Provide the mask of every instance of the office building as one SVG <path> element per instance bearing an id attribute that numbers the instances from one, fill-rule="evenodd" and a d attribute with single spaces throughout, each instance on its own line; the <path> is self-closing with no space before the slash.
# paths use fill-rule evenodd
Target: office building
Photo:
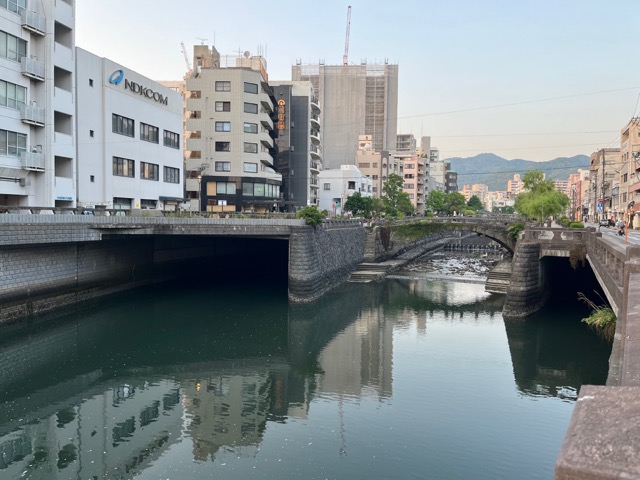
<path id="1" fill-rule="evenodd" d="M 348 197 L 357 192 L 364 197 L 372 197 L 372 183 L 370 178 L 365 175 L 354 165 L 343 165 L 338 169 L 329 169 L 321 171 L 318 176 L 321 187 L 319 194 L 319 210 L 326 210 L 332 215 L 342 215 L 344 212 L 344 204 Z"/>
<path id="2" fill-rule="evenodd" d="M 103 207 L 120 210 L 177 210 L 183 203 L 183 95 L 149 79 L 125 67 L 81 49 L 76 48 L 76 83 L 77 95 L 76 110 L 78 122 L 77 167 L 77 206 L 88 207 Z"/>
<path id="3" fill-rule="evenodd" d="M 323 163 L 325 168 L 340 168 L 341 165 L 354 164 L 360 135 L 370 135 L 372 139 L 372 150 L 376 152 L 393 151 L 396 145 L 398 97 L 398 65 L 385 64 L 368 64 L 364 62 L 360 65 L 298 64 L 292 67 L 292 81 L 311 81 L 321 112 L 320 116 L 323 127 Z"/>
<path id="4" fill-rule="evenodd" d="M 273 115 L 274 111 L 273 91 L 268 84 L 265 59 L 260 56 L 251 56 L 249 52 L 235 59 L 235 66 L 224 66 L 218 51 L 205 45 L 196 45 L 194 49 L 193 69 L 186 81 L 187 101 L 187 128 L 186 193 L 196 194 L 196 209 L 212 212 L 264 212 L 276 209 L 282 203 L 281 196 L 282 175 L 275 170 L 274 159 L 275 152 Z"/>

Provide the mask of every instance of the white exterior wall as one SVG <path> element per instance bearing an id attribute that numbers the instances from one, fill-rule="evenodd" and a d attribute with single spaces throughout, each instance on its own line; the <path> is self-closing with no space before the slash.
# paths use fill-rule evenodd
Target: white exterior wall
<path id="1" fill-rule="evenodd" d="M 358 168 L 354 165 L 342 165 L 340 169 L 333 169 L 321 171 L 318 176 L 319 182 L 319 210 L 329 210 L 330 214 L 341 215 L 343 212 L 343 206 L 347 198 L 357 192 L 360 192 L 363 197 L 372 197 L 372 179 L 362 174 Z M 349 188 L 349 182 L 354 182 L 354 188 Z M 335 201 L 340 198 L 339 206 Z"/>
<path id="2" fill-rule="evenodd" d="M 38 79 L 32 79 L 22 74 L 23 68 L 21 62 L 0 57 L 0 79 L 27 88 L 26 106 L 35 109 L 44 121 L 39 126 L 22 123 L 20 110 L 9 107 L 0 106 L 0 129 L 27 135 L 25 158 L 27 162 L 14 155 L 0 155 L 0 204 L 49 207 L 60 206 L 75 206 L 75 142 L 74 89 L 75 2 L 71 0 L 29 1 L 27 7 L 31 24 L 39 27 L 42 35 L 23 28 L 21 15 L 0 7 L 0 30 L 25 41 L 27 45 L 24 62 L 38 65 L 35 69 L 44 75 Z"/>
<path id="3" fill-rule="evenodd" d="M 141 208 L 141 199 L 156 200 L 157 209 L 170 208 L 160 198 L 183 199 L 184 170 L 183 149 L 183 99 L 182 95 L 127 68 L 78 48 L 77 53 L 77 90 L 78 146 L 78 204 L 82 206 L 103 205 L 113 209 L 113 197 L 132 198 L 131 208 Z M 120 115 L 134 120 L 134 138 L 112 132 L 112 114 Z M 118 176 L 113 174 L 113 156 L 134 160 L 134 178 Z M 160 94 L 168 100 L 166 105 L 124 88 L 126 79 Z M 159 181 L 141 178 L 141 161 L 159 165 Z M 158 144 L 140 139 L 141 123 L 158 127 Z M 164 146 L 164 130 L 178 134 L 180 139 L 179 148 Z M 179 183 L 169 183 L 165 181 L 164 166 L 180 169 Z M 124 71 L 124 80 L 117 85 L 108 82 L 113 72 L 120 69 Z"/>

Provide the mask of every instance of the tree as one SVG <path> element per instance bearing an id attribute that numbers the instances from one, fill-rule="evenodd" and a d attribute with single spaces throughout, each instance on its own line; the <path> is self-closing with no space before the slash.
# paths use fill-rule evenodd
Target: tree
<path id="1" fill-rule="evenodd" d="M 403 179 L 399 175 L 391 173 L 389 176 L 383 187 L 383 195 L 381 197 L 385 212 L 392 216 L 396 217 L 400 213 L 407 215 L 411 215 L 413 213 L 414 209 L 408 194 L 402 191 L 403 185 Z"/>
<path id="2" fill-rule="evenodd" d="M 473 195 L 469 200 L 466 205 L 471 209 L 477 212 L 477 211 L 481 210 L 485 207 L 484 206 L 480 200 L 476 195 Z"/>
<path id="3" fill-rule="evenodd" d="M 445 195 L 445 201 L 448 206 L 449 213 L 457 212 L 460 213 L 465 209 L 466 205 L 466 200 L 464 196 L 458 192 L 452 192 Z"/>
<path id="4" fill-rule="evenodd" d="M 435 214 L 448 213 L 448 207 L 445 200 L 445 193 L 437 190 L 433 190 L 428 193 L 426 203 L 426 207 L 431 210 Z"/>
<path id="5" fill-rule="evenodd" d="M 526 191 L 516 196 L 515 207 L 516 212 L 537 220 L 543 221 L 550 216 L 554 216 L 564 212 L 568 206 L 570 201 L 569 197 L 565 194 L 557 190 L 553 181 L 544 179 L 544 173 L 541 171 L 528 171 L 523 178 L 523 183 Z"/>
<path id="6" fill-rule="evenodd" d="M 356 192 L 348 197 L 344 205 L 344 210 L 351 211 L 354 215 L 358 216 L 362 216 L 366 218 L 371 218 L 374 212 L 375 205 L 374 204 L 374 199 L 371 197 L 363 197 L 360 192 Z"/>

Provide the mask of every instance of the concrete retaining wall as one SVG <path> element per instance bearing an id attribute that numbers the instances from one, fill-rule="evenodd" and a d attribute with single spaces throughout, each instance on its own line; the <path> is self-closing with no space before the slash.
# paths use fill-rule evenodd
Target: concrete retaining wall
<path id="1" fill-rule="evenodd" d="M 544 299 L 542 269 L 540 262 L 540 243 L 518 242 L 513 258 L 511 280 L 507 290 L 503 312 L 503 318 L 523 318 L 536 312 L 543 306 Z"/>

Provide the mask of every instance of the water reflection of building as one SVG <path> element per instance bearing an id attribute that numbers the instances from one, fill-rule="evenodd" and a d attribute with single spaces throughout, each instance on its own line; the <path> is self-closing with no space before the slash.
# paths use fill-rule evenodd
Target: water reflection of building
<path id="1" fill-rule="evenodd" d="M 183 411 L 180 400 L 180 390 L 175 382 L 162 380 L 152 383 L 141 381 L 137 383 L 125 383 L 105 389 L 103 383 L 96 393 L 86 392 L 89 396 L 76 403 L 70 403 L 58 409 L 55 413 L 37 421 L 33 421 L 0 438 L 0 471 L 9 478 L 18 478 L 25 473 L 27 478 L 127 478 L 135 475 L 156 459 L 173 443 L 180 439 Z"/>
<path id="2" fill-rule="evenodd" d="M 283 405 L 282 392 L 282 376 L 262 366 L 243 369 L 223 369 L 184 384 L 185 410 L 187 417 L 186 431 L 193 440 L 193 454 L 195 460 L 202 461 L 214 458 L 218 450 L 224 446 L 233 447 L 235 453 L 242 455 L 253 455 L 261 442 L 268 416 Z"/>
<path id="3" fill-rule="evenodd" d="M 389 398 L 392 393 L 393 322 L 386 322 L 381 308 L 370 308 L 362 312 L 355 321 L 349 325 L 329 343 L 325 347 L 320 354 L 318 362 L 323 374 L 318 376 L 317 389 L 319 393 L 326 393 L 351 395 L 360 397 L 365 396 L 377 396 L 381 398 Z"/>

